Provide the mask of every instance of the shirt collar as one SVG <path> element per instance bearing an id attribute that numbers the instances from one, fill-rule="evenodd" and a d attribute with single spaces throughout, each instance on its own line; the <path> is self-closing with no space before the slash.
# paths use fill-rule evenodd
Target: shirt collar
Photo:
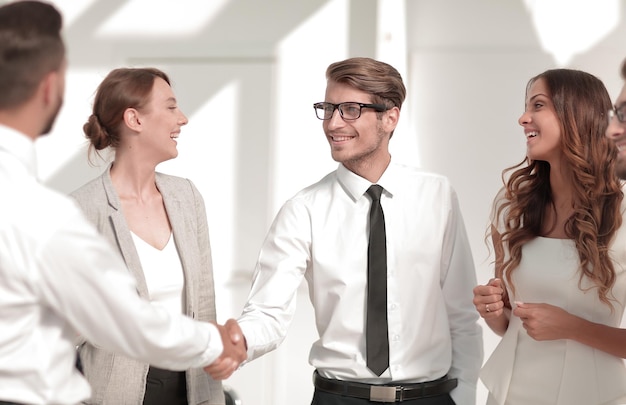
<path id="1" fill-rule="evenodd" d="M 33 177 L 36 177 L 37 166 L 36 165 L 36 153 L 35 144 L 32 139 L 18 131 L 10 127 L 0 124 L 0 150 L 4 150 L 18 159 Z"/>
<path id="2" fill-rule="evenodd" d="M 343 164 L 340 163 L 337 170 L 337 176 L 339 182 L 353 200 L 356 201 L 361 198 L 372 184 L 369 180 L 365 179 L 346 168 Z M 394 191 L 397 190 L 395 177 L 396 168 L 392 161 L 376 184 L 381 185 L 385 191 L 385 193 L 393 197 Z"/>

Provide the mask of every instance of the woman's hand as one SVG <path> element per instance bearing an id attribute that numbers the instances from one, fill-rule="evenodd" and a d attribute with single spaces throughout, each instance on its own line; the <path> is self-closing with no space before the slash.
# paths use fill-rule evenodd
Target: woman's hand
<path id="1" fill-rule="evenodd" d="M 564 339 L 568 339 L 572 337 L 576 331 L 576 325 L 577 317 L 559 307 L 543 303 L 526 303 L 516 302 L 516 307 L 512 313 L 520 318 L 529 336 L 538 341 Z"/>
<path id="2" fill-rule="evenodd" d="M 500 317 L 504 312 L 505 305 L 504 300 L 504 291 L 501 280 L 498 278 L 494 278 L 489 281 L 487 285 L 478 285 L 473 289 L 474 297 L 473 302 L 480 315 L 486 320 Z"/>

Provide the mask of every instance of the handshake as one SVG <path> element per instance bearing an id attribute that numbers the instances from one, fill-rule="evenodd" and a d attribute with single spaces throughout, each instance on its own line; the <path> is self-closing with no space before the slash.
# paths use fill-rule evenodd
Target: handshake
<path id="1" fill-rule="evenodd" d="M 232 374 L 247 357 L 247 347 L 245 338 L 236 320 L 230 319 L 223 325 L 214 324 L 219 330 L 223 346 L 223 351 L 219 358 L 203 369 L 215 380 L 221 380 L 229 378 Z"/>

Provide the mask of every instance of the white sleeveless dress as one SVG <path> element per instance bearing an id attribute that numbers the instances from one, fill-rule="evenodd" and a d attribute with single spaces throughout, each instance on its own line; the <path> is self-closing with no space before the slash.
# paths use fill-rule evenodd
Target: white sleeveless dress
<path id="1" fill-rule="evenodd" d="M 626 404 L 626 368 L 622 359 L 570 340 L 537 341 L 528 336 L 519 318 L 511 314 L 510 323 L 506 333 L 481 371 L 481 379 L 490 392 L 487 405 L 613 405 Z M 573 240 L 537 237 L 523 247 L 522 261 L 513 274 L 516 291 L 515 295 L 509 290 L 512 306 L 517 301 L 529 303 L 546 303 L 560 307 L 573 314 L 593 322 L 619 327 L 626 299 L 626 221 L 612 245 L 611 254 L 617 275 L 617 280 L 614 289 L 614 310 L 600 301 L 595 288 L 584 290 L 592 285 L 585 279 L 580 289 L 579 258 Z"/>

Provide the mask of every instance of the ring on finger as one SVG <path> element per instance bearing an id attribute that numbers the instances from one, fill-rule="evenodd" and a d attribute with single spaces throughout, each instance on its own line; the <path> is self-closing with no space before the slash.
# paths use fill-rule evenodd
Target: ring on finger
<path id="1" fill-rule="evenodd" d="M 486 310 L 486 312 L 490 312 L 489 304 L 486 304 L 485 308 Z"/>

